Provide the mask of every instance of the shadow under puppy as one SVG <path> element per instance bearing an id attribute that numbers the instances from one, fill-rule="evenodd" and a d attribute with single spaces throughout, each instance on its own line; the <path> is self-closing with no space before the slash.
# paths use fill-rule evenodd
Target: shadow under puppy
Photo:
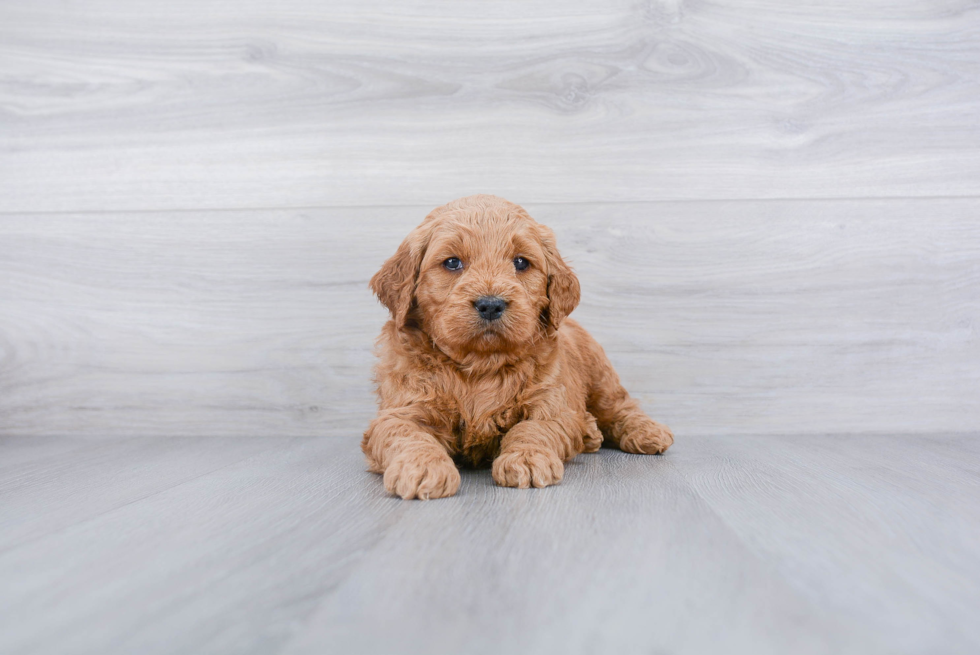
<path id="1" fill-rule="evenodd" d="M 373 291 L 392 314 L 378 340 L 379 361 L 374 372 L 381 409 L 366 431 L 361 445 L 372 471 L 384 474 L 384 488 L 402 499 L 451 497 L 458 489 L 461 479 L 456 465 L 492 466 L 492 477 L 500 486 L 541 488 L 561 481 L 564 463 L 580 453 L 597 451 L 605 439 L 626 452 L 652 454 L 664 452 L 674 441 L 669 428 L 648 418 L 626 391 L 600 345 L 577 323 L 567 317 L 580 301 L 579 281 L 559 255 L 552 230 L 534 221 L 523 208 L 498 197 L 479 195 L 456 200 L 431 212 L 369 281 Z"/>

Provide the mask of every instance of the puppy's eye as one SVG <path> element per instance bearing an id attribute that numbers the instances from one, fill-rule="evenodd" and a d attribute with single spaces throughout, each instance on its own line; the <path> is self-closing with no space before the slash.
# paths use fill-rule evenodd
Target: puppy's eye
<path id="1" fill-rule="evenodd" d="M 522 257 L 516 257 L 513 262 L 516 270 L 521 271 L 525 270 L 530 267 L 530 262 L 526 259 Z"/>
<path id="2" fill-rule="evenodd" d="M 455 257 L 451 257 L 443 262 L 443 266 L 448 270 L 453 271 L 457 271 L 462 270 L 463 266 L 462 262 L 459 258 Z"/>

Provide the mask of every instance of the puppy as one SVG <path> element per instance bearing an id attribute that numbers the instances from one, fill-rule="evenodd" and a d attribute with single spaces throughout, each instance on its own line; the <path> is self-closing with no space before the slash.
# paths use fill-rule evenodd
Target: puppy
<path id="1" fill-rule="evenodd" d="M 370 287 L 392 315 L 379 336 L 375 381 L 381 409 L 364 434 L 362 445 L 370 470 L 382 474 L 386 490 L 405 499 L 446 497 L 455 494 L 461 481 L 457 465 L 492 466 L 492 476 L 498 485 L 523 488 L 552 486 L 563 478 L 563 463 L 583 452 L 595 452 L 605 440 L 627 453 L 664 453 L 673 441 L 671 430 L 647 417 L 623 387 L 602 348 L 577 322 L 567 318 L 580 300 L 579 280 L 559 255 L 552 230 L 534 221 L 523 208 L 495 196 L 477 195 L 457 200 L 432 211 L 370 280 Z"/>

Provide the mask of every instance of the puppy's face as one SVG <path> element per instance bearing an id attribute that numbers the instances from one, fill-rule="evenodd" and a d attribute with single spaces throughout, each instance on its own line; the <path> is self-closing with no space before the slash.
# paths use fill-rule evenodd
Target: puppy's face
<path id="1" fill-rule="evenodd" d="M 482 217 L 465 213 L 442 221 L 434 230 L 420 266 L 416 295 L 424 329 L 441 348 L 453 352 L 469 351 L 483 353 L 515 349 L 535 339 L 541 327 L 540 315 L 547 304 L 547 263 L 536 226 L 525 220 L 515 220 L 497 216 Z"/>
<path id="2" fill-rule="evenodd" d="M 400 329 L 422 329 L 438 347 L 456 360 L 527 350 L 543 334 L 555 329 L 578 302 L 579 290 L 577 279 L 558 254 L 551 230 L 533 221 L 521 207 L 492 196 L 476 196 L 453 202 L 432 212 L 372 279 L 371 286 L 390 311 Z"/>

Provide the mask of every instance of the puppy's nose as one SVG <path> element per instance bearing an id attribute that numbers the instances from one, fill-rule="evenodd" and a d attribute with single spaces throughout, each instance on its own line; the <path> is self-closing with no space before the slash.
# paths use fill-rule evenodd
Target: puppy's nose
<path id="1" fill-rule="evenodd" d="M 507 302 L 502 298 L 495 296 L 484 296 L 477 299 L 474 303 L 475 308 L 483 319 L 491 321 L 499 319 L 507 306 Z"/>

